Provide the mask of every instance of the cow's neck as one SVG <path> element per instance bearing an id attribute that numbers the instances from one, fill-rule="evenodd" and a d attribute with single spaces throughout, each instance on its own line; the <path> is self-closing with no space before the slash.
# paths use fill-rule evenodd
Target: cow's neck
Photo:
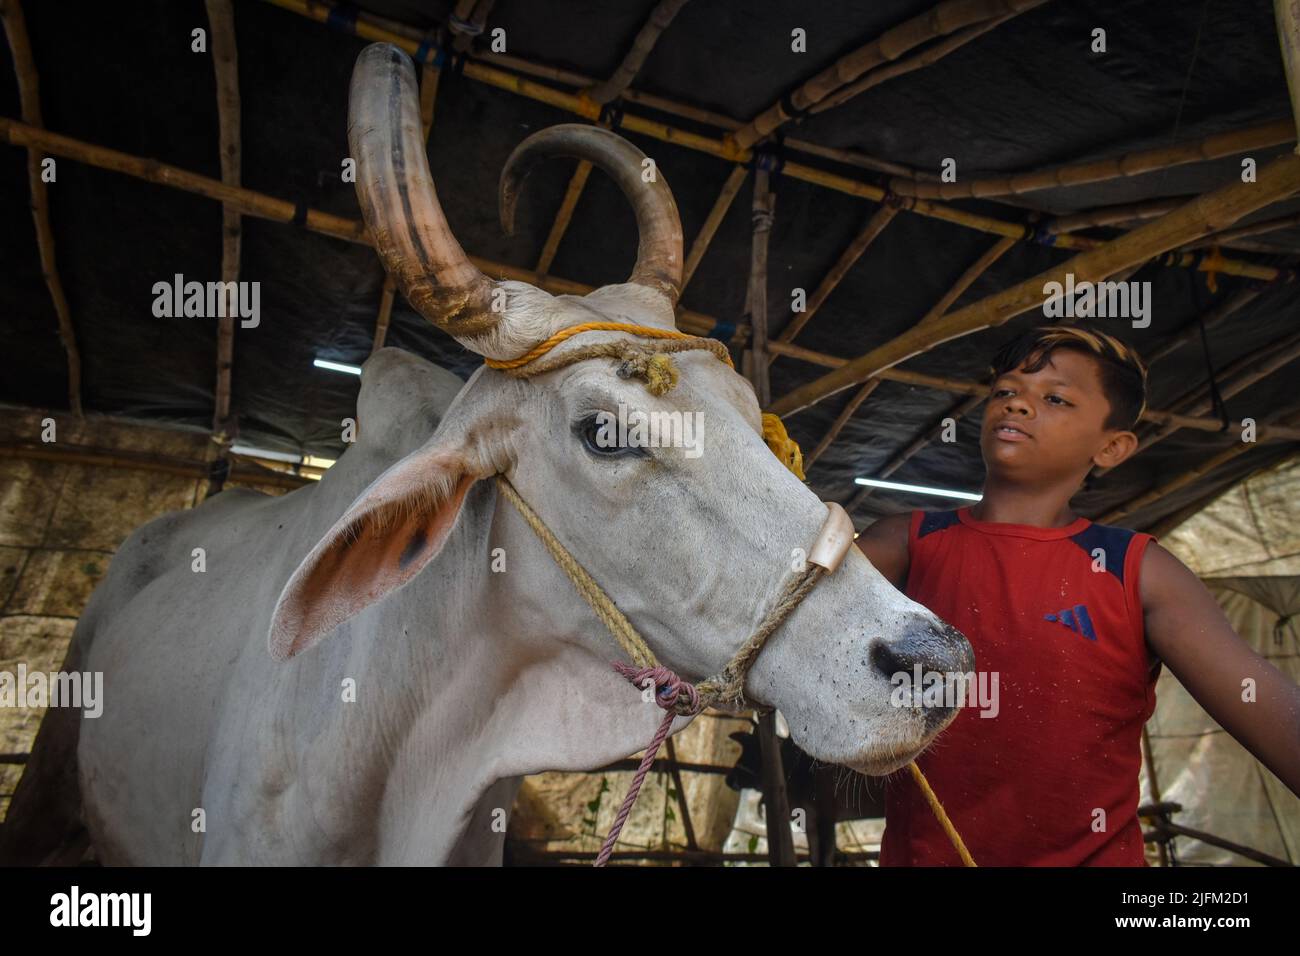
<path id="1" fill-rule="evenodd" d="M 376 862 L 482 862 L 498 858 L 518 777 L 543 770 L 591 770 L 643 748 L 662 715 L 608 666 L 619 651 L 519 516 L 498 497 L 490 482 L 479 482 L 467 498 L 464 511 L 441 556 L 410 584 L 342 628 L 325 665 L 332 676 L 356 674 L 358 703 L 344 706 L 329 732 L 319 774 L 351 796 L 349 803 L 374 810 L 354 838 Z M 493 571 L 493 554 L 505 557 L 505 569 Z"/>

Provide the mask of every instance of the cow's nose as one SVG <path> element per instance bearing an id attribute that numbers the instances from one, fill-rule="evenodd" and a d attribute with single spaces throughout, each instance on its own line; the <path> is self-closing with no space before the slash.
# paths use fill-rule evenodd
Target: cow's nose
<path id="1" fill-rule="evenodd" d="M 892 681 L 897 674 L 903 674 L 914 683 L 919 669 L 922 681 L 928 673 L 937 671 L 946 676 L 973 673 L 975 665 L 973 649 L 962 633 L 938 618 L 919 620 L 907 627 L 900 638 L 891 641 L 877 640 L 870 649 L 870 659 L 873 667 L 887 679 Z M 943 703 L 926 707 L 926 723 L 930 726 L 937 726 L 945 722 L 955 710 L 945 694 Z M 920 693 L 923 687 L 914 687 L 914 692 Z"/>

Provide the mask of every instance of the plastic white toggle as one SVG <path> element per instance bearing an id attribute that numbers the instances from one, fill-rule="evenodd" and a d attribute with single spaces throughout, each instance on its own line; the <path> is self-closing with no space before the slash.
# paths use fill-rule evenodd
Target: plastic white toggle
<path id="1" fill-rule="evenodd" d="M 855 528 L 851 518 L 842 506 L 833 502 L 825 502 L 828 514 L 808 557 L 810 563 L 825 568 L 828 573 L 832 573 L 839 567 L 853 542 Z"/>

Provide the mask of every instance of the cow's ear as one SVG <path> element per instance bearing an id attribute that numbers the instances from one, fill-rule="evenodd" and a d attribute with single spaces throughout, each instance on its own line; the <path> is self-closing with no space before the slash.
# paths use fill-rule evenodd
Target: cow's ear
<path id="1" fill-rule="evenodd" d="M 412 579 L 440 551 L 455 524 L 470 486 L 478 479 L 455 450 L 434 447 L 416 451 L 388 469 L 366 489 L 304 559 L 284 587 L 271 618 L 268 641 L 271 657 L 283 661 L 310 647 L 342 623 Z"/>

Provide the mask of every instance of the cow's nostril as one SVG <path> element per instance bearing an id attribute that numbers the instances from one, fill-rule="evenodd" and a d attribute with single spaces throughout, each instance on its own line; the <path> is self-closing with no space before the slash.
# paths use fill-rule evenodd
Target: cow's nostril
<path id="1" fill-rule="evenodd" d="M 869 655 L 872 666 L 881 674 L 887 678 L 892 678 L 895 674 L 902 673 L 911 674 L 916 660 L 914 656 L 908 653 L 908 649 L 905 644 L 901 642 L 897 644 L 877 640 L 872 646 Z"/>

